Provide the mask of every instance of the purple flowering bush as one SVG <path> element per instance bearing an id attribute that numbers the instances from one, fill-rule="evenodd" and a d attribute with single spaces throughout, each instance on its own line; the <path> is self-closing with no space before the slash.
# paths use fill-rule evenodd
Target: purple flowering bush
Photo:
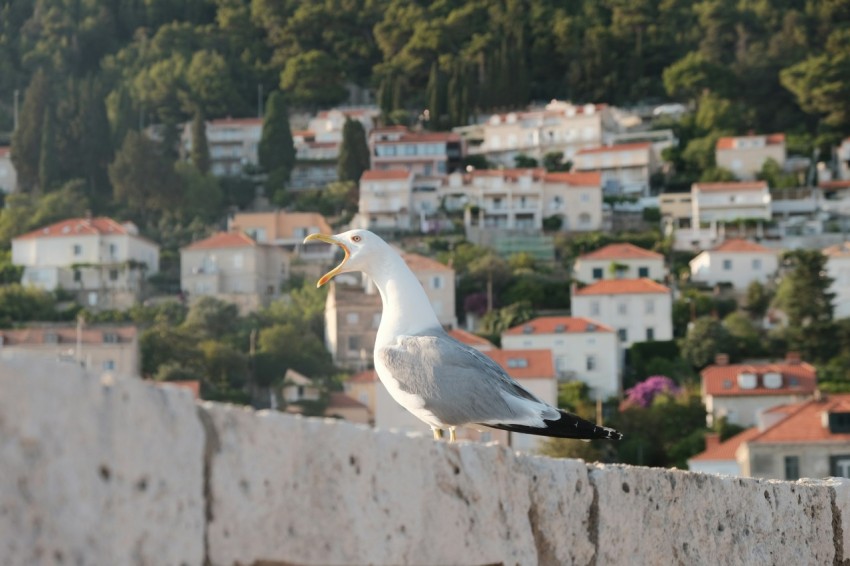
<path id="1" fill-rule="evenodd" d="M 655 398 L 659 395 L 664 394 L 674 396 L 680 392 L 680 388 L 673 380 L 668 377 L 660 375 L 656 375 L 647 378 L 626 391 L 626 405 L 646 408 L 652 405 Z"/>

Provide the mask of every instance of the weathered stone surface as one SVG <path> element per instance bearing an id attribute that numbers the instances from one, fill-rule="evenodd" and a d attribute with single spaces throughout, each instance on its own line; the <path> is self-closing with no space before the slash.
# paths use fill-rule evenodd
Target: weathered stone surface
<path id="1" fill-rule="evenodd" d="M 589 474 L 598 496 L 598 564 L 713 564 L 768 565 L 777 564 L 814 565 L 831 564 L 835 555 L 833 540 L 833 512 L 830 489 L 803 483 L 742 479 L 675 471 L 623 466 L 592 466 Z"/>
<path id="2" fill-rule="evenodd" d="M 204 515 L 202 457 L 204 436 L 191 395 L 181 390 L 152 387 L 130 377 L 105 383 L 72 364 L 19 356 L 0 360 L 0 563 L 7 565 L 62 564 L 87 565 L 194 565 L 203 563 Z"/>
<path id="3" fill-rule="evenodd" d="M 522 564 L 586 562 L 594 553 L 587 539 L 587 518 L 592 496 L 583 462 L 518 458 L 505 448 L 468 444 L 450 445 L 422 437 L 410 437 L 379 431 L 374 433 L 343 422 L 302 419 L 267 413 L 260 416 L 236 408 L 206 405 L 217 432 L 219 449 L 212 459 L 211 484 L 214 497 L 208 535 L 211 561 L 215 564 L 249 564 L 263 559 L 302 564 Z"/>

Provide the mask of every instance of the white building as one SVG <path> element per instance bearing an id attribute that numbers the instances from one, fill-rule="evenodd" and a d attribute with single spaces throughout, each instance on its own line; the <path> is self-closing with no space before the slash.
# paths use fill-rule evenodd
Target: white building
<path id="1" fill-rule="evenodd" d="M 715 221 L 730 222 L 745 219 L 771 220 L 771 195 L 767 183 L 763 181 L 752 182 L 702 183 L 696 183 L 692 185 L 692 226 L 697 229 L 704 223 Z"/>
<path id="2" fill-rule="evenodd" d="M 11 158 L 11 148 L 7 146 L 0 146 L 0 193 L 8 194 L 17 191 L 17 173 Z"/>
<path id="3" fill-rule="evenodd" d="M 373 169 L 364 172 L 360 180 L 360 186 L 358 208 L 358 213 L 352 223 L 352 227 L 376 231 L 387 230 L 399 230 L 408 231 L 414 227 L 412 210 L 414 174 L 408 170 L 400 169 L 377 170 Z"/>
<path id="4" fill-rule="evenodd" d="M 137 227 L 132 222 L 118 223 L 109 217 L 69 219 L 52 224 L 12 239 L 12 263 L 24 267 L 22 284 L 35 286 L 48 291 L 60 289 L 75 292 L 82 303 L 95 308 L 127 308 L 142 298 L 146 278 L 159 271 L 159 246 L 139 235 Z"/>
<path id="5" fill-rule="evenodd" d="M 589 283 L 603 279 L 648 278 L 657 281 L 663 280 L 665 276 L 664 255 L 628 243 L 620 243 L 608 245 L 578 257 L 573 267 L 573 275 L 576 280 L 582 283 Z"/>
<path id="6" fill-rule="evenodd" d="M 712 286 L 721 283 L 731 283 L 736 290 L 743 292 L 752 281 L 766 283 L 774 277 L 778 268 L 778 258 L 777 251 L 747 240 L 735 239 L 729 239 L 711 249 L 702 252 L 689 262 L 692 281 L 705 283 Z"/>
<path id="7" fill-rule="evenodd" d="M 334 261 L 337 250 L 335 246 L 331 246 L 318 242 L 304 243 L 305 236 L 316 233 L 332 234 L 332 229 L 325 218 L 321 214 L 314 212 L 292 212 L 281 210 L 267 212 L 237 212 L 229 222 L 229 230 L 244 232 L 260 244 L 274 244 L 293 254 L 301 261 L 325 265 Z"/>
<path id="8" fill-rule="evenodd" d="M 834 318 L 850 318 L 850 243 L 845 242 L 824 249 L 823 254 L 827 257 L 826 266 L 827 276 L 834 279 L 829 291 L 835 294 L 833 301 L 834 311 Z"/>
<path id="9" fill-rule="evenodd" d="M 627 349 L 635 342 L 672 340 L 673 336 L 672 319 L 672 296 L 669 288 L 650 279 L 615 279 L 601 280 L 581 288 L 574 288 L 572 295 L 572 312 L 573 316 L 591 319 L 616 330 L 622 348 Z"/>
<path id="10" fill-rule="evenodd" d="M 651 176 L 661 170 L 661 162 L 651 141 L 582 149 L 576 153 L 572 171 L 581 172 L 598 172 L 601 176 L 604 194 L 619 195 L 632 195 L 649 196 Z"/>
<path id="11" fill-rule="evenodd" d="M 543 218 L 557 217 L 561 219 L 561 231 L 572 232 L 598 231 L 602 228 L 603 220 L 603 209 L 602 178 L 600 174 L 595 172 L 580 173 L 572 172 L 548 172 L 543 177 Z"/>
<path id="12" fill-rule="evenodd" d="M 776 134 L 754 135 L 731 137 L 720 137 L 716 143 L 715 159 L 717 166 L 732 172 L 739 180 L 748 181 L 754 180 L 768 159 L 772 159 L 781 167 L 786 166 L 786 154 L 785 135 L 781 133 Z"/>
<path id="13" fill-rule="evenodd" d="M 552 316 L 534 318 L 521 325 L 513 327 L 502 333 L 502 344 L 504 348 L 513 350 L 524 349 L 543 350 L 550 353 L 557 378 L 563 381 L 580 381 L 589 385 L 592 397 L 603 399 L 620 394 L 621 389 L 618 340 L 616 334 L 612 328 L 585 318 Z"/>
<path id="14" fill-rule="evenodd" d="M 514 167 L 516 156 L 523 155 L 536 159 L 540 164 L 544 156 L 550 153 L 562 153 L 564 162 L 572 160 L 581 149 L 597 147 L 606 144 L 610 138 L 619 128 L 611 108 L 603 104 L 574 105 L 568 102 L 554 100 L 543 108 L 492 115 L 484 123 L 453 129 L 467 140 L 467 154 L 485 156 L 488 160 L 507 167 Z"/>
<path id="15" fill-rule="evenodd" d="M 225 118 L 207 121 L 206 126 L 206 136 L 210 155 L 211 173 L 217 176 L 238 176 L 242 174 L 245 166 L 259 164 L 258 149 L 262 134 L 263 118 Z M 184 155 L 190 154 L 193 145 L 192 134 L 192 123 L 188 122 L 184 125 L 181 140 Z"/>

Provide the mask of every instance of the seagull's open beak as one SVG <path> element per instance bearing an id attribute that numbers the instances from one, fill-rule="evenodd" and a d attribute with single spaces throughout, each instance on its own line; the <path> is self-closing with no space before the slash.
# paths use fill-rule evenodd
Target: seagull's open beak
<path id="1" fill-rule="evenodd" d="M 343 266 L 350 257 L 350 252 L 348 248 L 344 243 L 333 236 L 318 233 L 309 235 L 303 240 L 305 244 L 311 241 L 317 240 L 325 243 L 337 245 L 343 249 L 345 255 L 341 263 L 320 278 L 317 283 L 317 288 L 322 286 L 339 273 Z"/>

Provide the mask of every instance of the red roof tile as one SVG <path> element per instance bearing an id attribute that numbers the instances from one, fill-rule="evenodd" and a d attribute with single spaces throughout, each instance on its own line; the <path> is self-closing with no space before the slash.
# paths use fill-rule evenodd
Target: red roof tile
<path id="1" fill-rule="evenodd" d="M 823 181 L 819 182 L 819 187 L 823 189 L 831 190 L 842 189 L 850 188 L 850 180 L 831 180 L 829 181 Z"/>
<path id="2" fill-rule="evenodd" d="M 577 155 L 620 152 L 644 149 L 648 149 L 652 147 L 652 142 L 636 142 L 632 143 L 621 144 L 610 146 L 602 146 L 594 148 L 581 149 L 577 153 Z"/>
<path id="3" fill-rule="evenodd" d="M 741 239 L 728 239 L 711 249 L 711 251 L 718 252 L 744 253 L 759 252 L 775 254 L 775 250 L 768 248 L 757 243 Z"/>
<path id="4" fill-rule="evenodd" d="M 407 169 L 393 169 L 379 170 L 371 169 L 363 172 L 360 180 L 363 181 L 388 180 L 406 180 L 412 177 L 412 175 Z"/>
<path id="5" fill-rule="evenodd" d="M 820 400 L 808 400 L 797 405 L 795 410 L 773 425 L 767 428 L 749 442 L 756 443 L 797 443 L 820 442 L 840 442 L 844 444 L 850 442 L 850 433 L 832 433 L 828 427 L 828 420 L 823 417 L 833 412 L 850 413 L 850 394 L 836 394 L 826 395 Z"/>
<path id="6" fill-rule="evenodd" d="M 822 251 L 823 254 L 830 257 L 850 257 L 850 242 L 845 242 L 825 248 Z"/>
<path id="7" fill-rule="evenodd" d="M 546 173 L 544 176 L 544 182 L 549 183 L 554 183 L 567 184 L 572 186 L 593 187 L 601 186 L 601 173 L 597 171 L 591 172 L 558 172 Z"/>
<path id="8" fill-rule="evenodd" d="M 495 361 L 514 379 L 555 379 L 555 374 L 551 350 L 501 350 L 495 349 L 482 352 Z"/>
<path id="9" fill-rule="evenodd" d="M 197 241 L 182 249 L 185 250 L 212 249 L 228 248 L 251 247 L 258 245 L 255 241 L 244 233 L 232 231 L 233 232 L 220 232 L 203 240 Z"/>
<path id="10" fill-rule="evenodd" d="M 610 244 L 597 250 L 590 252 L 579 257 L 580 260 L 606 260 L 629 259 L 659 259 L 663 260 L 663 255 L 634 245 L 629 243 L 618 243 L 616 244 Z"/>
<path id="11" fill-rule="evenodd" d="M 741 182 L 727 182 L 705 183 L 693 183 L 693 189 L 703 192 L 756 191 L 768 190 L 768 184 L 764 181 L 759 181 L 745 182 Z"/>
<path id="12" fill-rule="evenodd" d="M 711 365 L 702 370 L 701 377 L 703 388 L 706 394 L 715 396 L 804 395 L 813 393 L 816 387 L 816 369 L 808 363 L 782 363 Z M 778 388 L 768 388 L 764 386 L 762 376 L 766 373 L 778 373 L 782 375 L 782 386 Z M 751 373 L 757 376 L 756 388 L 742 389 L 738 383 L 738 375 L 742 373 Z"/>
<path id="13" fill-rule="evenodd" d="M 344 393 L 338 392 L 330 392 L 328 402 L 327 408 L 357 408 L 368 409 L 368 407 L 362 403 Z"/>
<path id="14" fill-rule="evenodd" d="M 667 294 L 670 292 L 669 288 L 648 278 L 642 278 L 638 279 L 615 279 L 601 280 L 576 290 L 575 296 L 594 295 L 646 294 L 653 293 L 662 293 Z"/>
<path id="15" fill-rule="evenodd" d="M 130 232 L 127 227 L 108 217 L 98 217 L 96 218 L 74 218 L 60 221 L 19 236 L 15 239 L 45 238 L 60 237 L 83 235 L 98 235 L 129 234 Z"/>
<path id="16" fill-rule="evenodd" d="M 736 451 L 743 443 L 749 441 L 760 433 L 758 427 L 752 427 L 724 441 L 717 444 L 690 458 L 689 460 L 702 461 L 732 461 L 736 460 Z"/>
<path id="17" fill-rule="evenodd" d="M 510 169 L 477 169 L 469 173 L 469 177 L 474 178 L 492 177 L 501 178 L 507 181 L 516 181 L 520 178 L 526 177 L 530 177 L 534 180 L 543 179 L 547 171 L 543 168 L 512 168 Z"/>
<path id="18" fill-rule="evenodd" d="M 348 379 L 348 383 L 373 383 L 378 380 L 376 372 L 373 368 L 369 370 L 366 370 L 353 375 Z"/>
<path id="19" fill-rule="evenodd" d="M 401 255 L 405 262 L 412 271 L 446 271 L 444 272 L 452 271 L 452 268 L 434 259 L 414 253 L 404 252 Z"/>
<path id="20" fill-rule="evenodd" d="M 84 326 L 78 334 L 76 325 L 51 325 L 49 326 L 34 326 L 0 331 L 0 337 L 2 337 L 2 344 L 7 346 L 24 345 L 67 344 L 75 344 L 78 339 L 84 344 L 125 344 L 133 341 L 137 335 L 137 328 L 133 326 Z M 106 335 L 112 335 L 107 343 Z"/>
<path id="21" fill-rule="evenodd" d="M 524 323 L 510 328 L 503 333 L 507 335 L 515 335 L 530 334 L 534 335 L 564 333 L 607 332 L 613 332 L 613 329 L 605 325 L 586 318 L 579 317 L 557 316 L 546 316 L 535 318 Z"/>
<path id="22" fill-rule="evenodd" d="M 464 344 L 475 347 L 476 346 L 488 349 L 495 349 L 495 345 L 484 338 L 459 328 L 449 330 L 448 334 L 453 338 Z"/>
<path id="23" fill-rule="evenodd" d="M 727 149 L 734 149 L 735 140 L 743 139 L 760 138 L 764 137 L 767 145 L 776 145 L 784 143 L 785 139 L 785 135 L 782 133 L 777 134 L 757 135 L 731 137 L 722 137 L 717 140 L 716 145 L 716 149 L 720 150 Z"/>

